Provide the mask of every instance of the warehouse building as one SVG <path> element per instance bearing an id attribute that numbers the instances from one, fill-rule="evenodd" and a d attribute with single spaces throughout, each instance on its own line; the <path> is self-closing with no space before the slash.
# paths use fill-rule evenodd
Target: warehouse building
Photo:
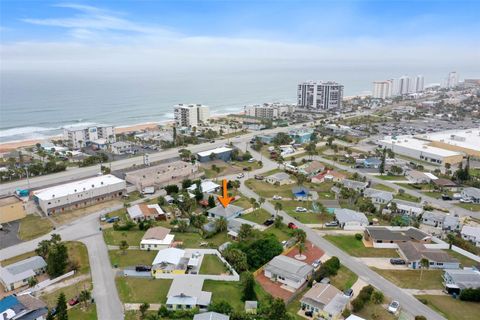
<path id="1" fill-rule="evenodd" d="M 35 191 L 33 195 L 34 200 L 44 213 L 48 215 L 89 206 L 100 202 L 107 201 L 122 196 L 126 190 L 126 182 L 112 175 L 104 175 L 91 178 L 60 185 Z"/>
<path id="2" fill-rule="evenodd" d="M 26 213 L 24 205 L 22 200 L 15 195 L 8 195 L 10 196 L 0 197 L 0 224 L 6 223 L 22 219 L 22 218 L 26 217 Z"/>
<path id="3" fill-rule="evenodd" d="M 471 128 L 472 129 L 446 131 L 433 133 L 422 134 L 417 137 L 423 139 L 430 141 L 429 145 L 435 147 L 441 148 L 447 150 L 463 153 L 470 156 L 476 157 L 480 157 L 480 128 Z"/>
<path id="4" fill-rule="evenodd" d="M 225 147 L 221 147 L 219 148 L 213 149 L 197 153 L 197 157 L 199 162 L 206 162 L 214 160 L 222 160 L 226 162 L 230 161 L 231 159 L 231 155 L 233 150 L 230 148 Z"/>

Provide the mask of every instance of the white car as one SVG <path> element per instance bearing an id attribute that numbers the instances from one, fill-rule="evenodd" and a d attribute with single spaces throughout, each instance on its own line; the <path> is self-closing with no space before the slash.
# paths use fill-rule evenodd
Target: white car
<path id="1" fill-rule="evenodd" d="M 466 199 L 462 198 L 461 200 L 460 198 L 460 202 L 465 203 L 470 203 L 474 202 L 470 199 Z"/>
<path id="2" fill-rule="evenodd" d="M 237 176 L 238 179 L 240 179 L 244 177 L 245 175 L 243 173 L 239 173 Z"/>
<path id="3" fill-rule="evenodd" d="M 248 160 L 248 163 L 252 163 L 256 161 L 254 160 L 256 159 L 252 158 Z"/>
<path id="4" fill-rule="evenodd" d="M 298 212 L 307 212 L 307 209 L 303 207 L 296 207 L 295 211 Z"/>
<path id="5" fill-rule="evenodd" d="M 275 195 L 271 198 L 274 200 L 282 200 L 282 197 L 278 195 Z"/>
<path id="6" fill-rule="evenodd" d="M 394 301 L 391 302 L 388 307 L 388 312 L 393 313 L 391 314 L 396 314 L 398 311 L 400 307 L 400 303 L 399 302 L 394 300 Z"/>

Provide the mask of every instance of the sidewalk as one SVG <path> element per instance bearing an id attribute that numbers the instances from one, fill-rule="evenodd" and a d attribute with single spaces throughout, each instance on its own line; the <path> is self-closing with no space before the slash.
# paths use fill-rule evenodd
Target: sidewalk
<path id="1" fill-rule="evenodd" d="M 140 309 L 141 303 L 125 303 L 124 306 L 125 311 L 138 310 Z M 158 311 L 160 309 L 161 305 L 162 304 L 150 304 L 150 306 L 148 310 L 154 311 Z"/>
<path id="2" fill-rule="evenodd" d="M 41 293 L 44 294 L 56 291 L 56 290 L 78 283 L 82 281 L 90 278 L 90 274 L 84 274 L 79 276 L 68 279 L 64 281 L 53 284 L 41 290 Z"/>

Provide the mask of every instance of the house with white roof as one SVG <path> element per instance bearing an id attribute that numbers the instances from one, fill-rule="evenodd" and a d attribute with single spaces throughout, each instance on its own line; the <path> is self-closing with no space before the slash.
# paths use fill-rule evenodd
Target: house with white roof
<path id="1" fill-rule="evenodd" d="M 170 229 L 159 226 L 160 227 L 153 227 L 148 229 L 145 233 L 140 243 L 140 250 L 159 250 L 164 249 L 170 247 L 174 239 L 174 235 L 170 233 Z"/>
<path id="2" fill-rule="evenodd" d="M 393 200 L 393 193 L 387 191 L 379 190 L 371 188 L 366 188 L 363 193 L 364 197 L 372 199 L 372 203 L 377 204 L 383 205 L 388 203 Z"/>
<path id="3" fill-rule="evenodd" d="M 266 177 L 265 180 L 267 182 L 273 185 L 284 185 L 291 184 L 294 182 L 290 177 L 290 175 L 284 172 L 280 172 L 276 173 Z"/>
<path id="4" fill-rule="evenodd" d="M 197 153 L 197 158 L 199 162 L 208 162 L 214 160 L 222 160 L 226 162 L 230 161 L 231 160 L 231 156 L 233 149 L 231 148 L 223 147 L 219 147 L 221 148 L 217 148 Z"/>
<path id="5" fill-rule="evenodd" d="M 200 189 L 202 193 L 214 193 L 219 191 L 221 187 L 221 186 L 214 182 L 210 180 L 205 180 L 200 183 Z M 186 189 L 190 191 L 189 192 L 193 193 L 197 189 L 197 185 L 195 183 L 188 188 Z"/>
<path id="6" fill-rule="evenodd" d="M 311 311 L 315 319 L 323 319 L 328 320 L 339 319 L 342 313 L 349 301 L 349 297 L 346 296 L 338 289 L 331 284 L 317 283 L 304 294 L 300 301 L 302 310 Z"/>
<path id="7" fill-rule="evenodd" d="M 204 313 L 200 313 L 195 315 L 193 319 L 194 320 L 228 320 L 231 318 L 227 315 L 221 314 L 222 313 L 212 312 L 206 312 Z"/>
<path id="8" fill-rule="evenodd" d="M 477 289 L 475 288 L 480 288 L 480 271 L 473 269 L 453 269 L 451 270 L 445 270 L 443 277 L 445 288 L 447 292 L 452 294 L 454 293 L 458 295 L 463 289 L 470 288 Z"/>
<path id="9" fill-rule="evenodd" d="M 462 197 L 462 199 L 467 200 L 469 200 L 474 203 L 480 203 L 480 189 L 478 188 L 470 187 L 466 187 L 468 188 L 464 188 L 461 193 Z"/>
<path id="10" fill-rule="evenodd" d="M 6 292 L 19 288 L 28 284 L 28 281 L 38 275 L 45 273 L 47 265 L 45 261 L 42 257 L 38 256 L 35 256 L 28 258 L 6 266 L 4 267 L 0 267 L 0 282 Z"/>
<path id="11" fill-rule="evenodd" d="M 206 310 L 211 301 L 212 292 L 202 291 L 203 284 L 204 280 L 199 278 L 179 277 L 175 277 L 167 294 L 167 300 L 166 305 L 168 310 L 179 310 L 184 309 L 189 310 L 197 307 L 201 310 Z"/>
<path id="12" fill-rule="evenodd" d="M 473 243 L 478 247 L 480 247 L 480 227 L 468 226 L 463 226 L 460 233 L 463 239 L 469 241 Z"/>
<path id="13" fill-rule="evenodd" d="M 126 181 L 109 174 L 81 180 L 34 191 L 33 196 L 35 202 L 45 214 L 50 215 L 50 214 L 59 213 L 92 205 L 119 197 L 126 193 Z"/>
<path id="14" fill-rule="evenodd" d="M 189 258 L 185 256 L 185 250 L 180 249 L 176 248 L 167 248 L 159 250 L 157 254 L 152 263 L 152 267 L 151 272 L 153 277 L 157 278 L 161 278 L 162 274 L 185 274 L 187 269 L 188 265 Z"/>
<path id="15" fill-rule="evenodd" d="M 338 222 L 340 227 L 345 230 L 364 230 L 369 224 L 368 218 L 366 217 L 364 213 L 348 209 L 342 208 L 336 208 L 334 214 L 335 212 L 335 218 Z"/>
<path id="16" fill-rule="evenodd" d="M 363 192 L 368 186 L 368 182 L 357 181 L 349 179 L 344 179 L 342 182 L 343 186 L 348 189 L 352 189 L 359 192 Z"/>
<path id="17" fill-rule="evenodd" d="M 295 290 L 301 287 L 308 279 L 312 275 L 313 271 L 313 267 L 303 262 L 287 256 L 280 255 L 275 257 L 269 262 L 267 264 L 264 269 L 264 275 L 273 281 L 282 283 L 286 286 L 291 288 Z"/>
<path id="18" fill-rule="evenodd" d="M 150 220 L 167 220 L 167 215 L 158 204 L 150 204 L 142 203 L 127 208 L 127 212 L 131 220 L 139 222 L 139 221 Z"/>
<path id="19" fill-rule="evenodd" d="M 217 206 L 212 208 L 207 211 L 209 217 L 215 219 L 224 218 L 227 220 L 233 219 L 239 216 L 243 213 L 244 209 L 241 207 L 234 205 L 230 204 L 226 207 L 225 207 L 221 204 L 217 205 Z"/>

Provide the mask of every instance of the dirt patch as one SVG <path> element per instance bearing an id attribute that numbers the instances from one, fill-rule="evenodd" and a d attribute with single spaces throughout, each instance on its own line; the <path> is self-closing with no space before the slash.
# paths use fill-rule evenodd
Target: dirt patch
<path id="1" fill-rule="evenodd" d="M 294 295 L 294 292 L 289 291 L 282 288 L 281 289 L 282 284 L 278 282 L 274 282 L 272 281 L 264 275 L 263 271 L 258 274 L 256 278 L 257 282 L 261 285 L 264 290 L 269 293 L 274 297 L 276 298 L 280 298 L 285 301 L 288 301 L 290 297 Z"/>
<path id="2" fill-rule="evenodd" d="M 112 201 L 103 202 L 98 204 L 83 208 L 79 209 L 56 214 L 50 216 L 52 220 L 61 225 L 84 216 L 97 212 L 110 207 L 121 205 L 123 201 L 117 200 L 110 200 Z"/>

